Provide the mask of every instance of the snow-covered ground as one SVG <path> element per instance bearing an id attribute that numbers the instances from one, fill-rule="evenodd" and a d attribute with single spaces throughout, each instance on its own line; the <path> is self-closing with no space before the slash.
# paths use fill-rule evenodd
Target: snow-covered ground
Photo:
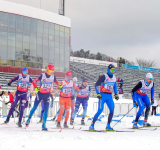
<path id="1" fill-rule="evenodd" d="M 89 132 L 78 130 L 65 129 L 60 132 L 47 132 L 41 131 L 41 124 L 37 124 L 38 118 L 33 118 L 30 125 L 27 129 L 23 129 L 17 128 L 16 124 L 13 121 L 13 119 L 11 119 L 8 125 L 0 125 L 0 150 L 60 150 L 64 149 L 69 150 L 73 149 L 77 150 L 102 149 L 111 149 L 116 150 L 114 149 L 126 150 L 145 149 L 143 150 L 160 149 L 160 126 L 157 130 L 153 131 L 149 130 L 152 128 L 148 128 L 148 130 L 137 130 L 134 132 L 111 132 L 103 133 L 93 132 Z M 121 122 L 116 125 L 113 129 L 122 130 L 131 130 L 132 124 L 134 117 L 124 117 Z M 95 125 L 95 129 L 105 129 L 107 120 L 107 116 L 104 116 L 104 118 L 101 118 L 101 121 L 97 121 Z M 160 125 L 160 116 L 149 116 L 148 122 L 149 122 L 153 125 Z M 82 127 L 82 130 L 88 129 L 90 126 L 83 126 L 79 125 L 81 118 L 75 118 L 75 129 L 79 129 L 79 127 Z M 59 129 L 51 129 L 57 126 L 56 125 L 55 122 L 47 121 L 47 126 L 50 131 L 59 131 Z M 113 126 L 122 116 L 114 117 L 111 126 Z M 91 121 L 86 118 L 86 125 L 90 125 Z M 92 118 L 95 112 L 87 112 Z M 5 119 L 0 117 L 0 123 L 3 123 Z M 140 118 L 143 120 L 143 117 Z"/>

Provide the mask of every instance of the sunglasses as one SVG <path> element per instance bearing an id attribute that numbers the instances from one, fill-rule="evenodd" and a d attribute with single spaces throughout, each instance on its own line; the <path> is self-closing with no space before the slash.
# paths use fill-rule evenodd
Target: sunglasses
<path id="1" fill-rule="evenodd" d="M 72 78 L 72 76 L 65 76 L 68 78 Z"/>
<path id="2" fill-rule="evenodd" d="M 110 69 L 110 70 L 115 72 L 116 71 L 115 67 L 114 69 Z"/>

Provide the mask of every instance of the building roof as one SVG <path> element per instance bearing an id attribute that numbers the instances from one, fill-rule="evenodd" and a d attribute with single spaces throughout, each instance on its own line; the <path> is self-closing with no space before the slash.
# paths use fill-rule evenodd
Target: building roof
<path id="1" fill-rule="evenodd" d="M 47 11 L 37 8 L 24 5 L 11 2 L 7 2 L 7 1 L 0 0 L 0 11 L 3 12 L 11 13 L 13 14 L 20 15 L 33 18 L 38 19 L 45 21 L 50 22 L 64 26 L 69 27 L 71 27 L 71 19 L 67 17 L 60 15 Z"/>

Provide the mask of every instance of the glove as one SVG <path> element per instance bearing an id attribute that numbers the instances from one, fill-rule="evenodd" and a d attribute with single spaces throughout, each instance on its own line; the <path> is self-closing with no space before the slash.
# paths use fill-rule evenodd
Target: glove
<path id="1" fill-rule="evenodd" d="M 87 97 L 87 100 L 89 100 L 89 97 Z"/>
<path id="2" fill-rule="evenodd" d="M 80 86 L 79 89 L 82 90 L 82 86 Z"/>
<path id="3" fill-rule="evenodd" d="M 102 98 L 100 93 L 97 93 L 97 98 L 101 100 L 101 98 Z"/>
<path id="4" fill-rule="evenodd" d="M 120 99 L 118 98 L 120 97 L 116 94 L 114 95 L 116 100 Z"/>
<path id="5" fill-rule="evenodd" d="M 133 102 L 133 106 L 137 108 L 138 106 L 137 102 L 135 102 L 137 101 Z"/>
<path id="6" fill-rule="evenodd" d="M 51 101 L 50 107 L 53 108 L 53 101 Z"/>
<path id="7" fill-rule="evenodd" d="M 72 95 L 71 100 L 74 100 L 74 96 L 73 97 Z"/>
<path id="8" fill-rule="evenodd" d="M 63 85 L 61 84 L 59 84 L 58 88 L 61 89 L 63 88 Z"/>
<path id="9" fill-rule="evenodd" d="M 6 102 L 5 105 L 6 105 L 10 102 Z"/>
<path id="10" fill-rule="evenodd" d="M 35 87 L 35 91 L 39 91 L 39 87 Z"/>
<path id="11" fill-rule="evenodd" d="M 151 99 L 151 105 L 155 104 L 154 103 L 154 99 Z"/>
<path id="12" fill-rule="evenodd" d="M 11 82 L 10 83 L 9 81 L 8 86 L 11 86 Z"/>

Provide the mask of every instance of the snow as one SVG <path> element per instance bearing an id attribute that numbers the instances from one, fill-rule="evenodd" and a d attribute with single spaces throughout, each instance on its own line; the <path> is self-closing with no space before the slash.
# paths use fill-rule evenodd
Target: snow
<path id="1" fill-rule="evenodd" d="M 12 118 L 8 124 L 9 125 L 0 125 L 0 150 L 49 150 L 53 149 L 56 150 L 67 149 L 85 150 L 94 149 L 98 150 L 99 149 L 108 149 L 110 148 L 114 150 L 117 149 L 129 150 L 142 149 L 149 150 L 153 148 L 158 150 L 160 139 L 160 128 L 154 131 L 151 131 L 150 128 L 147 130 L 137 130 L 134 132 L 109 132 L 105 133 L 91 132 L 80 131 L 83 130 L 88 129 L 90 124 L 91 124 L 91 120 L 86 119 L 85 121 L 88 126 L 83 126 L 79 125 L 81 118 L 76 117 L 75 122 L 75 130 L 68 129 L 63 129 L 62 132 L 47 132 L 41 131 L 41 124 L 37 124 L 38 118 L 33 118 L 31 125 L 26 129 L 22 129 L 18 128 Z M 120 123 L 118 123 L 113 129 L 120 130 L 131 130 L 132 122 L 136 116 L 132 117 L 128 116 L 122 119 Z M 101 120 L 102 121 L 97 121 L 95 125 L 95 129 L 105 129 L 107 120 L 106 114 Z M 160 116 L 149 116 L 148 122 L 154 125 L 160 125 Z M 47 126 L 50 131 L 59 131 L 59 129 L 52 129 L 56 126 L 55 122 L 47 121 Z M 121 119 L 122 115 L 118 117 L 114 117 L 111 126 L 115 124 L 117 120 Z M 87 115 L 93 117 L 96 112 L 89 111 Z M 4 122 L 5 118 L 0 118 L 0 123 Z M 82 130 L 78 130 L 81 126 Z M 143 120 L 143 117 L 140 119 Z"/>

